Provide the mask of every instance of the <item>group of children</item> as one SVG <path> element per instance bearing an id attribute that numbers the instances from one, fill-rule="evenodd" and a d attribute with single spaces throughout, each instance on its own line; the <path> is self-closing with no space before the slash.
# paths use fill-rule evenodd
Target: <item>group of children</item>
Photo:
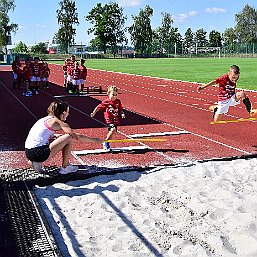
<path id="1" fill-rule="evenodd" d="M 14 89 L 24 89 L 23 95 L 26 96 L 32 96 L 32 93 L 35 92 L 35 94 L 39 94 L 39 89 L 43 89 L 44 90 L 48 88 L 49 88 L 49 81 L 50 69 L 47 62 L 44 62 L 37 57 L 36 56 L 33 60 L 30 56 L 25 62 L 24 66 L 21 61 L 19 56 L 16 56 L 15 59 L 12 64 L 13 78 L 13 85 L 12 85 Z"/>
<path id="2" fill-rule="evenodd" d="M 67 58 L 64 63 L 63 67 L 64 77 L 64 84 L 65 90 L 71 94 L 84 94 L 84 86 L 87 76 L 87 69 L 85 65 L 85 60 L 80 58 L 80 62 L 76 61 L 75 56 L 76 55 L 71 55 L 70 58 Z"/>
<path id="3" fill-rule="evenodd" d="M 58 101 L 51 103 L 48 109 L 48 116 L 45 117 L 36 122 L 34 126 L 31 129 L 25 143 L 25 152 L 30 163 L 37 172 L 44 172 L 41 163 L 55 156 L 58 152 L 62 151 L 62 165 L 60 169 L 60 174 L 65 174 L 77 171 L 78 167 L 69 164 L 69 159 L 71 154 L 72 144 L 72 140 L 77 140 L 81 141 L 102 143 L 105 150 L 111 151 L 110 144 L 105 140 L 110 140 L 117 131 L 117 126 L 120 124 L 119 117 L 125 118 L 121 101 L 118 98 L 118 88 L 115 86 L 109 86 L 107 91 L 108 95 L 108 98 L 104 100 L 92 111 L 91 115 L 92 119 L 98 111 L 103 111 L 106 124 L 108 128 L 108 132 L 104 141 L 97 138 L 90 138 L 84 135 L 79 134 L 72 130 L 65 121 L 69 113 L 69 107 L 67 103 Z M 198 87 L 198 92 L 212 85 L 218 84 L 218 105 L 214 108 L 213 113 L 214 121 L 220 121 L 222 114 L 227 113 L 230 106 L 234 106 L 240 103 L 242 99 L 247 111 L 251 116 L 256 114 L 256 110 L 252 108 L 251 103 L 244 91 L 236 92 L 236 82 L 238 81 L 240 74 L 240 70 L 238 66 L 232 65 L 229 70 L 228 73 L 208 83 Z M 54 133 L 59 130 L 62 130 L 65 134 L 55 139 Z"/>

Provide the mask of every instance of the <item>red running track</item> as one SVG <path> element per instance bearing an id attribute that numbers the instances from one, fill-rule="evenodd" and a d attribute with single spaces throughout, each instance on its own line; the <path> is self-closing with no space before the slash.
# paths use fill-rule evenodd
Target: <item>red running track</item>
<path id="1" fill-rule="evenodd" d="M 148 148 L 141 150 L 136 150 L 132 152 L 113 154 L 108 153 L 104 154 L 80 155 L 73 154 L 71 163 L 112 167 L 144 166 L 170 164 L 216 158 L 256 154 L 257 140 L 253 133 L 256 126 L 256 121 L 216 125 L 210 125 L 212 114 L 208 109 L 217 99 L 217 87 L 208 88 L 200 93 L 197 92 L 197 84 L 158 78 L 94 70 L 89 69 L 86 86 L 102 86 L 105 91 L 108 85 L 117 85 L 120 89 L 120 98 L 125 109 L 127 119 L 123 120 L 115 139 L 122 139 L 134 134 L 155 133 L 186 130 L 191 133 L 177 136 L 166 136 L 167 141 L 160 143 L 153 142 L 145 143 L 113 143 L 112 147 L 138 146 L 142 145 Z M 60 65 L 51 65 L 51 84 L 50 89 L 32 97 L 24 97 L 21 90 L 11 90 L 12 76 L 9 67 L 0 67 L 0 88 L 2 101 L 1 105 L 0 130 L 1 139 L 0 148 L 0 168 L 22 168 L 27 166 L 24 154 L 24 142 L 29 129 L 37 119 L 45 115 L 49 103 L 56 97 L 68 102 L 71 108 L 71 113 L 68 119 L 68 123 L 77 130 L 90 136 L 104 138 L 106 136 L 107 130 L 103 122 L 102 114 L 98 113 L 95 119 L 90 118 L 90 114 L 94 108 L 107 95 L 91 94 L 87 96 L 68 96 L 62 87 L 63 79 L 62 69 Z M 231 119 L 249 117 L 242 103 L 240 106 L 230 108 L 229 115 L 223 118 Z M 74 151 L 101 148 L 102 145 L 81 143 L 74 143 Z M 256 106 L 256 92 L 247 92 L 254 106 Z M 46 165 L 60 165 L 59 155 L 53 160 L 46 163 Z"/>

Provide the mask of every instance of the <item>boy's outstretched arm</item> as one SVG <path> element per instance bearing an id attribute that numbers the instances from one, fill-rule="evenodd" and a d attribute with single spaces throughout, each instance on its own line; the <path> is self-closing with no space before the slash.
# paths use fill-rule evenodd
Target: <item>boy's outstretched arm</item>
<path id="1" fill-rule="evenodd" d="M 216 84 L 216 80 L 214 80 L 210 82 L 209 83 L 198 86 L 198 91 L 202 91 L 201 90 L 206 88 L 210 86 L 212 86 Z"/>
<path id="2" fill-rule="evenodd" d="M 100 109 L 98 106 L 97 106 L 90 115 L 92 118 L 93 118 Z"/>

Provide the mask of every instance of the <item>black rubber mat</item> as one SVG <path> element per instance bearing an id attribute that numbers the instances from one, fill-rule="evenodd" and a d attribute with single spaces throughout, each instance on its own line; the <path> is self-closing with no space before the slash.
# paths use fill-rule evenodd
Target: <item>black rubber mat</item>
<path id="1" fill-rule="evenodd" d="M 44 186 L 56 183 L 64 183 L 73 180 L 86 179 L 93 176 L 104 175 L 109 175 L 121 172 L 138 170 L 142 171 L 149 168 L 128 167 L 116 168 L 111 168 L 92 166 L 83 166 L 83 164 L 75 174 L 59 175 L 59 170 L 56 166 L 49 167 L 45 167 L 47 172 L 44 174 L 40 174 L 31 169 L 20 169 L 0 170 L 0 257 L 37 257 L 42 256 L 46 257 L 55 256 L 62 256 L 54 239 L 53 235 L 33 192 L 34 185 Z"/>
<path id="2" fill-rule="evenodd" d="M 55 256 L 57 257 L 61 255 L 46 221 L 36 206 L 33 192 L 29 189 L 24 181 L 10 182 L 0 182 L 0 257 L 24 257 Z"/>

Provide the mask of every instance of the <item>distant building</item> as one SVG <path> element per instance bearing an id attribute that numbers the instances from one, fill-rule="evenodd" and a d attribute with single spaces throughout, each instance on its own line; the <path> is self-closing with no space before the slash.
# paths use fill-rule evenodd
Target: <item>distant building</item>
<path id="1" fill-rule="evenodd" d="M 60 48 L 58 44 L 57 44 L 55 40 L 50 40 L 48 41 L 47 42 L 47 49 L 50 55 L 51 54 L 59 54 L 60 52 Z"/>
<path id="2" fill-rule="evenodd" d="M 68 51 L 69 54 L 73 54 L 77 55 L 82 54 L 80 55 L 84 54 L 88 54 L 88 46 L 81 44 L 73 44 L 75 45 L 70 45 Z"/>

